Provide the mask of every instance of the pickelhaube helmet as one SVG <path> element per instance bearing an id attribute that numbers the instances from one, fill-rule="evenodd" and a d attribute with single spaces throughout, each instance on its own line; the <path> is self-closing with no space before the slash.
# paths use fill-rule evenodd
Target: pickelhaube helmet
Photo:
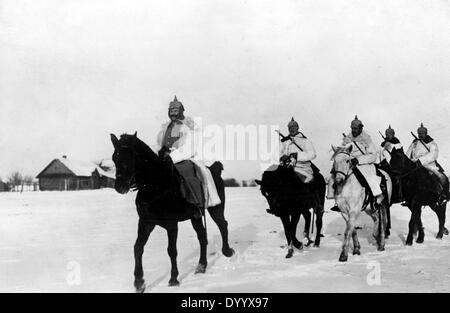
<path id="1" fill-rule="evenodd" d="M 361 120 L 358 119 L 357 115 L 355 115 L 355 117 L 353 121 L 351 123 L 351 127 L 353 127 L 364 126 Z"/>
<path id="2" fill-rule="evenodd" d="M 169 110 L 172 109 L 176 109 L 174 108 L 184 110 L 184 108 L 181 102 L 178 101 L 176 96 L 175 94 L 174 100 L 170 102 L 169 106 Z"/>
<path id="3" fill-rule="evenodd" d="M 295 121 L 293 117 L 292 118 L 291 120 L 288 124 L 288 128 L 295 126 L 299 127 L 298 123 Z"/>
<path id="4" fill-rule="evenodd" d="M 428 134 L 427 133 L 428 131 L 426 127 L 423 126 L 423 123 L 421 123 L 421 125 L 417 130 L 418 135 L 420 133 Z"/>
<path id="5" fill-rule="evenodd" d="M 391 135 L 389 136 L 394 136 L 395 134 L 395 132 L 393 128 L 392 129 L 390 124 L 389 126 L 385 131 L 385 135 L 387 136 Z"/>

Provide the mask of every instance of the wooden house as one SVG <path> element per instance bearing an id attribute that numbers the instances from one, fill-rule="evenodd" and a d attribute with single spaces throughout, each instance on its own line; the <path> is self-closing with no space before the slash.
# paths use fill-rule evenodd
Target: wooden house
<path id="1" fill-rule="evenodd" d="M 114 187 L 115 173 L 105 171 L 99 166 L 92 162 L 81 161 L 68 159 L 64 155 L 63 157 L 52 161 L 37 175 L 39 182 L 39 188 L 41 191 L 54 190 L 75 190 L 98 189 L 104 187 Z"/>

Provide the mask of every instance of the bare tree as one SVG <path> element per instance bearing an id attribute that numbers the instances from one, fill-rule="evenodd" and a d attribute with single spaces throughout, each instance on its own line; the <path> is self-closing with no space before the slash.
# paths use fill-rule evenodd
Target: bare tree
<path id="1" fill-rule="evenodd" d="M 23 178 L 23 183 L 27 185 L 31 185 L 33 182 L 33 176 L 29 175 L 25 175 Z"/>
<path id="2" fill-rule="evenodd" d="M 16 187 L 21 185 L 23 181 L 23 177 L 21 173 L 18 171 L 14 171 L 7 179 L 8 184 L 10 185 L 12 190 L 15 191 Z"/>

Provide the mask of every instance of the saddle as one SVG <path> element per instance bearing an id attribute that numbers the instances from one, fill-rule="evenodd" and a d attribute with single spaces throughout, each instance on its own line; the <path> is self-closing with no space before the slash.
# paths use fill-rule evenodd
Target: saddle
<path id="1" fill-rule="evenodd" d="M 200 171 L 193 162 L 189 160 L 185 160 L 174 165 L 181 177 L 180 189 L 182 197 L 189 203 L 201 209 L 203 215 L 205 206 L 206 205 L 205 200 L 202 179 Z"/>

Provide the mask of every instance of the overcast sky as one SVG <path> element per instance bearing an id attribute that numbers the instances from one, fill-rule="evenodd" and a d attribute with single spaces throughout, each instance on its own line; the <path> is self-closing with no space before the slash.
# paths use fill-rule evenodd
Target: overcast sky
<path id="1" fill-rule="evenodd" d="M 301 129 L 313 142 L 319 155 L 315 163 L 327 174 L 330 168 L 329 144 L 339 144 L 355 114 L 363 121 L 366 130 L 378 145 L 381 139 L 377 132 L 392 124 L 404 145 L 409 145 L 412 132 L 423 122 L 440 147 L 440 161 L 450 172 L 450 1 L 383 0 L 363 1 L 314 0 L 306 1 L 224 0 L 155 1 L 141 0 L 0 0 L 0 177 L 5 178 L 16 168 L 26 174 L 37 175 L 51 160 L 64 154 L 76 159 L 91 160 L 110 158 L 112 151 L 108 133 L 138 132 L 138 136 L 151 145 L 161 124 L 167 120 L 167 108 L 175 93 L 186 109 L 186 115 L 203 117 L 203 124 L 234 125 L 278 125 L 286 132 L 286 124 L 293 115 L 298 121 Z M 242 179 L 260 177 L 259 162 L 227 161 L 224 176 Z"/>

